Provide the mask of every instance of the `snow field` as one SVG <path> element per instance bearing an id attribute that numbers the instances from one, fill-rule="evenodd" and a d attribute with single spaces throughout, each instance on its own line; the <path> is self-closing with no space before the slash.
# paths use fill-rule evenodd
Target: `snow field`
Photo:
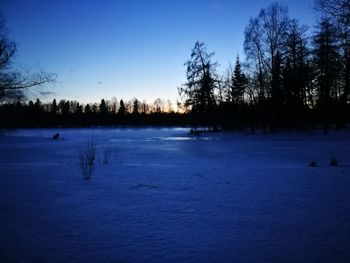
<path id="1" fill-rule="evenodd" d="M 146 129 L 43 129 L 19 130 L 0 139 L 0 254 L 3 262 L 81 262 L 85 261 L 106 262 L 350 262 L 350 131 L 331 132 L 328 136 L 316 131 L 312 134 L 296 133 L 286 133 L 248 136 L 240 133 L 226 133 L 204 134 L 197 138 L 188 135 L 189 130 L 180 128 Z M 92 137 L 95 143 L 97 155 L 96 165 L 90 180 L 84 180 L 78 162 L 79 151 Z M 334 167 L 328 165 L 333 155 L 340 164 Z M 49 139 L 57 131 L 64 139 L 56 140 Z M 317 162 L 317 167 L 308 167 L 312 160 Z M 108 162 L 104 164 L 103 159 L 108 154 Z"/>

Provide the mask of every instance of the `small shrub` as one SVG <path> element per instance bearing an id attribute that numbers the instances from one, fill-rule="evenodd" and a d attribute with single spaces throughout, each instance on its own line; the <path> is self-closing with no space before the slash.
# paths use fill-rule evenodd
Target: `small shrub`
<path id="1" fill-rule="evenodd" d="M 60 135 L 61 134 L 57 133 L 52 136 L 52 140 L 58 140 L 60 137 Z"/>
<path id="2" fill-rule="evenodd" d="M 112 153 L 111 149 L 105 149 L 103 152 L 102 160 L 102 164 L 104 165 L 108 165 L 111 164 L 112 154 Z"/>
<path id="3" fill-rule="evenodd" d="M 85 180 L 89 180 L 93 171 L 95 163 L 95 158 L 96 148 L 93 139 L 89 142 L 88 142 L 85 148 L 80 150 L 79 157 L 79 167 L 80 165 L 82 171 L 83 177 Z"/>
<path id="4" fill-rule="evenodd" d="M 312 161 L 309 163 L 309 167 L 316 167 L 317 165 L 316 161 Z"/>
<path id="5" fill-rule="evenodd" d="M 330 166 L 338 166 L 338 162 L 336 158 L 334 157 L 332 157 L 330 162 Z"/>

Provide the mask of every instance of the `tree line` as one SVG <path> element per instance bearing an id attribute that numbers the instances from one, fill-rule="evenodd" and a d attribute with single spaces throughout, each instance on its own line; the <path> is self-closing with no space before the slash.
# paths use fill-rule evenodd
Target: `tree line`
<path id="1" fill-rule="evenodd" d="M 125 102 L 121 99 L 119 102 L 115 98 L 110 101 L 103 99 L 98 103 L 93 103 L 81 104 L 77 101 L 61 100 L 58 103 L 55 98 L 51 103 L 42 103 L 39 98 L 34 101 L 24 102 L 8 103 L 0 105 L 0 119 L 3 127 L 11 128 L 16 127 L 55 127 L 60 126 L 71 127 L 98 126 L 133 125 L 189 125 L 191 116 L 187 116 L 175 111 L 174 110 L 170 101 L 165 101 L 159 98 L 149 105 L 146 101 L 140 101 L 136 98 Z"/>
<path id="2" fill-rule="evenodd" d="M 319 17 L 313 32 L 297 20 L 289 16 L 287 7 L 275 3 L 263 8 L 257 16 L 250 19 L 244 31 L 244 49 L 246 60 L 242 62 L 238 55 L 234 60 L 233 65 L 222 74 L 218 74 L 218 64 L 214 59 L 214 52 L 208 52 L 204 42 L 196 42 L 186 63 L 186 83 L 178 88 L 182 103 L 178 105 L 183 113 L 175 113 L 171 111 L 171 103 L 167 102 L 169 110 L 164 110 L 164 102 L 159 100 L 150 105 L 137 99 L 127 102 L 109 102 L 102 99 L 100 104 L 90 104 L 82 105 L 75 101 L 64 101 L 42 104 L 39 99 L 35 102 L 21 103 L 25 90 L 52 81 L 52 75 L 42 73 L 25 77 L 18 73 L 9 72 L 8 64 L 15 51 L 15 45 L 2 34 L 0 44 L 0 114 L 2 125 L 13 126 L 91 125 L 146 124 L 187 125 L 206 125 L 211 128 L 244 129 L 248 127 L 252 133 L 258 128 L 268 131 L 284 128 L 304 129 L 314 125 L 322 125 L 326 132 L 332 123 L 340 127 L 350 122 L 350 0 L 315 0 L 315 8 Z"/>
<path id="3" fill-rule="evenodd" d="M 185 63 L 187 76 L 187 82 L 178 89 L 184 100 L 184 107 L 207 125 L 214 127 L 218 124 L 228 128 L 240 128 L 249 127 L 253 133 L 256 127 L 272 131 L 281 128 L 306 128 L 311 125 L 321 124 L 326 131 L 332 123 L 343 127 L 350 119 L 350 2 L 346 0 L 317 0 L 314 7 L 319 13 L 319 20 L 313 33 L 309 34 L 306 26 L 300 24 L 298 20 L 289 17 L 287 8 L 276 3 L 272 4 L 261 10 L 257 17 L 251 18 L 245 29 L 244 49 L 246 57 L 245 63 L 241 63 L 240 58 L 236 58 L 233 69 L 229 68 L 224 76 L 220 76 L 217 72 L 217 63 L 213 58 L 214 54 L 207 51 L 206 45 L 202 42 L 196 42 L 189 60 Z"/>

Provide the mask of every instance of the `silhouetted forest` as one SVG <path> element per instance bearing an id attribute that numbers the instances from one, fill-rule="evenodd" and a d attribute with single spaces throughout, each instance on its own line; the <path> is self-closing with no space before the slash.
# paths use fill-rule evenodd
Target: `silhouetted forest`
<path id="1" fill-rule="evenodd" d="M 191 52 L 189 61 L 185 62 L 187 82 L 177 89 L 184 103 L 180 105 L 181 113 L 172 111 L 170 106 L 165 108 L 162 100 L 149 105 L 136 99 L 129 102 L 106 102 L 103 98 L 99 104 L 90 104 L 82 105 L 75 101 L 62 101 L 43 104 L 39 100 L 26 102 L 20 101 L 12 94 L 4 95 L 0 86 L 1 102 L 0 108 L 1 126 L 9 127 L 70 126 L 105 125 L 203 125 L 214 128 L 239 129 L 249 129 L 252 133 L 258 128 L 268 132 L 284 128 L 305 129 L 319 124 L 327 131 L 333 123 L 342 128 L 350 121 L 350 5 L 348 0 L 317 0 L 314 7 L 320 16 L 313 31 L 289 16 L 287 8 L 278 4 L 272 4 L 264 9 L 255 17 L 251 18 L 245 29 L 244 49 L 247 61 L 242 62 L 238 56 L 232 61 L 233 65 L 222 74 L 217 71 L 218 64 L 214 59 L 214 53 L 209 53 L 204 42 L 196 42 Z"/>
<path id="2" fill-rule="evenodd" d="M 203 123 L 213 126 L 219 124 L 227 128 L 239 128 L 250 127 L 252 132 L 258 127 L 270 131 L 282 128 L 305 128 L 318 124 L 323 126 L 326 131 L 332 123 L 340 127 L 349 121 L 350 113 L 350 5 L 348 0 L 320 0 L 315 2 L 315 8 L 319 13 L 319 20 L 313 33 L 309 34 L 308 28 L 302 25 L 295 19 L 289 17 L 287 8 L 277 4 L 272 4 L 266 8 L 262 9 L 258 16 L 251 18 L 245 29 L 244 49 L 247 61 L 242 65 L 238 56 L 232 69 L 227 69 L 227 74 L 220 76 L 217 72 L 217 64 L 213 58 L 215 53 L 208 53 L 205 43 L 197 42 L 192 50 L 191 57 L 185 64 L 187 68 L 187 83 L 178 89 L 185 100 L 185 106 L 189 108 L 192 113 L 199 115 Z"/>
<path id="3" fill-rule="evenodd" d="M 169 101 L 167 106 L 162 100 L 158 99 L 151 105 L 149 105 L 136 99 L 124 103 L 124 100 L 116 101 L 105 101 L 103 98 L 100 103 L 86 104 L 81 104 L 76 101 L 70 101 L 62 100 L 57 103 L 55 99 L 50 103 L 43 103 L 38 99 L 34 102 L 22 103 L 20 102 L 8 104 L 4 104 L 0 106 L 0 116 L 2 123 L 5 127 L 53 127 L 59 126 L 70 127 L 95 126 L 136 125 L 136 126 L 157 125 L 164 125 L 168 126 L 181 125 L 187 125 L 192 123 L 190 114 L 185 114 L 175 113 L 172 109 Z"/>

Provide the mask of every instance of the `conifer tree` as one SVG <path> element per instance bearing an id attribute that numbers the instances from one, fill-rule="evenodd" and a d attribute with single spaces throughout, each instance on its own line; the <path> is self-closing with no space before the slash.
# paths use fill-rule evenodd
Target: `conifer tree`
<path id="1" fill-rule="evenodd" d="M 119 104 L 118 115 L 123 116 L 126 114 L 126 110 L 125 105 L 123 100 L 121 99 Z"/>
<path id="2" fill-rule="evenodd" d="M 242 70 L 240 61 L 239 56 L 237 56 L 235 65 L 232 76 L 231 85 L 231 99 L 234 104 L 242 104 L 244 101 L 244 94 L 247 84 L 247 79 L 245 75 Z"/>
<path id="3" fill-rule="evenodd" d="M 207 53 L 205 43 L 197 41 L 191 53 L 191 59 L 186 62 L 185 65 L 187 68 L 186 73 L 187 77 L 187 81 L 179 90 L 179 95 L 185 98 L 185 107 L 191 107 L 192 112 L 200 114 L 211 114 L 214 110 L 216 103 L 214 94 L 217 84 L 215 69 L 216 70 L 217 63 L 212 61 L 213 53 Z"/>

